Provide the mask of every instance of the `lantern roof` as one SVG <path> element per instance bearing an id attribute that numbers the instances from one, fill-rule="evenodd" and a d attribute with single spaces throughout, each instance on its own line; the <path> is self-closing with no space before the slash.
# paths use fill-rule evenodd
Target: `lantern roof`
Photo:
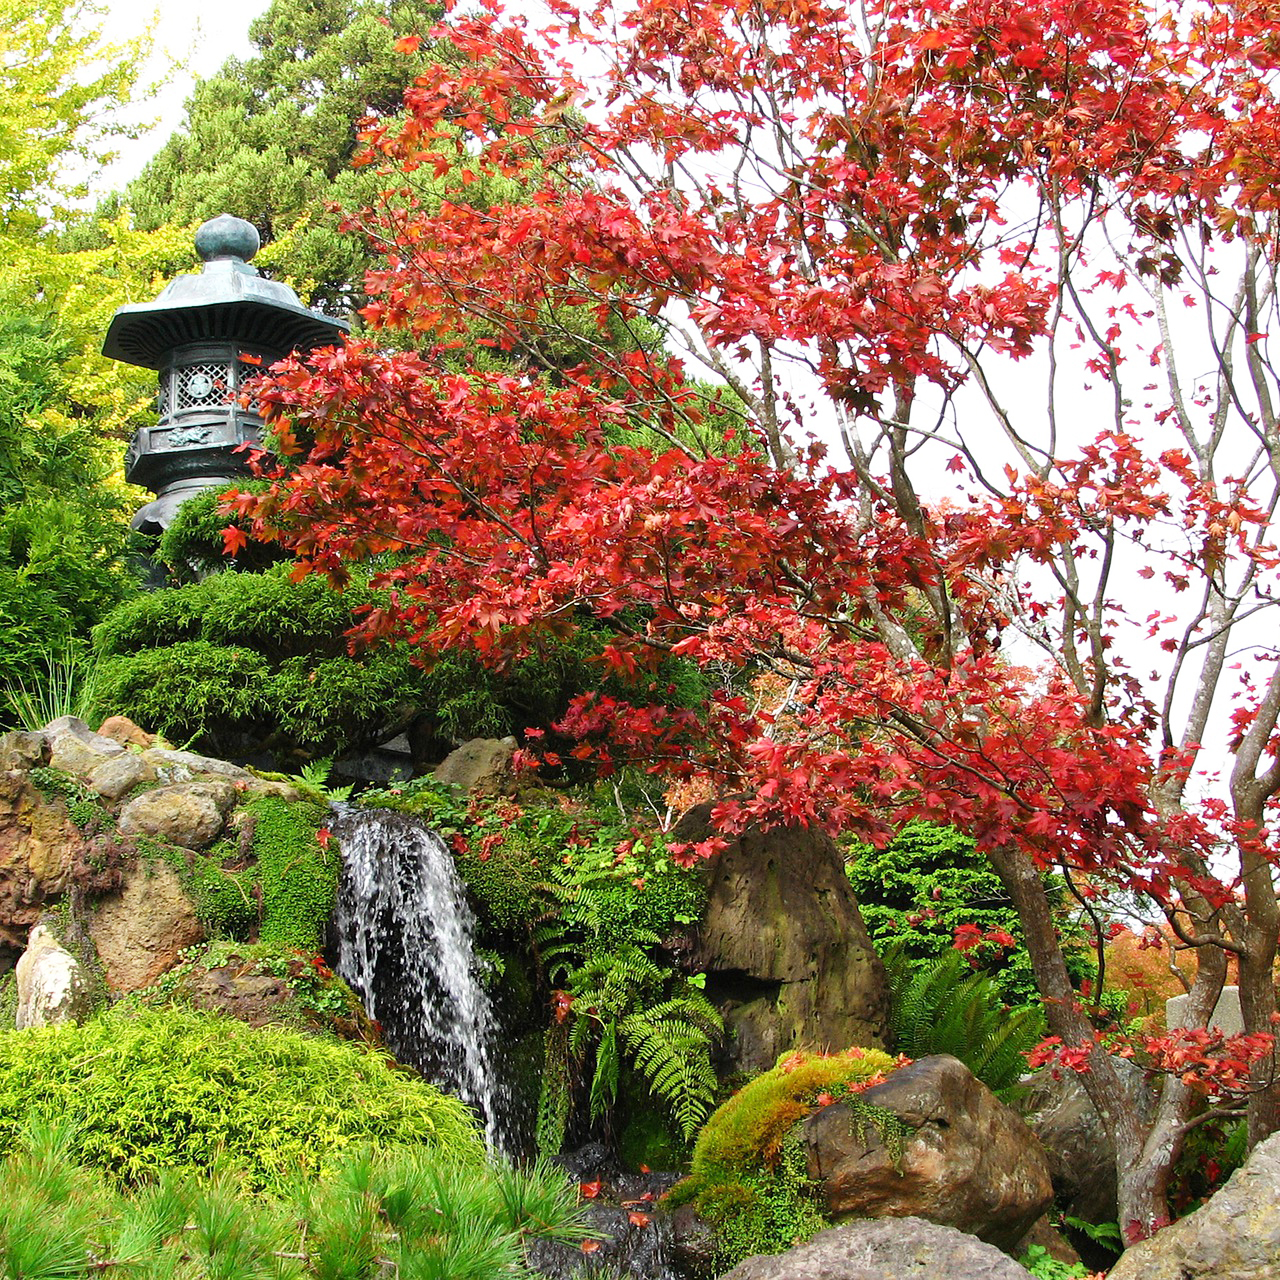
<path id="1" fill-rule="evenodd" d="M 281 282 L 266 280 L 249 262 L 261 244 L 255 227 L 247 221 L 225 214 L 204 223 L 196 232 L 195 246 L 205 264 L 201 274 L 177 276 L 152 303 L 121 306 L 114 314 L 103 343 L 103 354 L 116 360 L 157 370 L 163 368 L 175 348 L 203 342 L 233 342 L 256 350 L 284 355 L 297 350 L 304 354 L 317 347 L 334 343 L 351 325 L 304 306 L 291 288 Z"/>

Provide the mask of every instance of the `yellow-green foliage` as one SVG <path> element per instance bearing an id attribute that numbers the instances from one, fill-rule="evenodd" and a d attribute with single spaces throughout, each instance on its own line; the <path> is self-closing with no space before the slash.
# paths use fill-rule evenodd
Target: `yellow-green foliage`
<path id="1" fill-rule="evenodd" d="M 751 1254 L 777 1252 L 807 1237 L 827 1223 L 808 1177 L 798 1126 L 823 1103 L 856 1096 L 866 1085 L 895 1068 L 895 1060 L 881 1051 L 853 1049 L 833 1055 L 793 1053 L 741 1089 L 711 1116 L 695 1144 L 690 1175 L 668 1193 L 671 1204 L 691 1203 L 718 1229 L 719 1262 L 725 1269 Z M 859 1119 L 875 1123 L 871 1108 L 862 1108 Z"/>
<path id="2" fill-rule="evenodd" d="M 473 1117 L 463 1104 L 416 1078 L 389 1067 L 386 1057 L 350 1043 L 278 1029 L 255 1030 L 233 1019 L 176 1008 L 109 1013 L 85 1024 L 0 1033 L 0 1157 L 9 1150 L 20 1133 L 35 1119 L 69 1124 L 75 1131 L 72 1155 L 128 1185 L 150 1180 L 169 1170 L 202 1170 L 220 1160 L 241 1171 L 251 1188 L 278 1192 L 294 1178 L 322 1173 L 343 1150 L 359 1144 L 437 1148 L 455 1158 L 482 1163 L 483 1146 Z"/>

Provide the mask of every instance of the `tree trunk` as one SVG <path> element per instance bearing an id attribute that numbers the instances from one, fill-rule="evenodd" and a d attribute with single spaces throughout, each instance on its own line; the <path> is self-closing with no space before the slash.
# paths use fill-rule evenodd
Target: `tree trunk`
<path id="1" fill-rule="evenodd" d="M 1007 846 L 988 855 L 1017 910 L 1050 1030 L 1068 1046 L 1093 1045 L 1088 1069 L 1078 1076 L 1115 1147 L 1120 1222 L 1128 1243 L 1147 1236 L 1169 1221 L 1167 1195 L 1169 1174 L 1176 1152 L 1176 1126 L 1170 1125 L 1162 1140 L 1154 1141 L 1143 1120 L 1137 1100 L 1131 1096 L 1109 1055 L 1095 1041 L 1094 1028 L 1081 1009 L 1069 979 L 1050 902 L 1041 871 L 1029 855 Z"/>

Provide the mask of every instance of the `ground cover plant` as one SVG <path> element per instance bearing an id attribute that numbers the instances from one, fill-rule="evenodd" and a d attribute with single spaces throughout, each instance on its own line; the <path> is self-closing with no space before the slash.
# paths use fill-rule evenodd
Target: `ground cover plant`
<path id="1" fill-rule="evenodd" d="M 216 1280 L 285 1280 L 289 1277 L 371 1279 L 391 1273 L 409 1280 L 488 1280 L 533 1274 L 524 1266 L 525 1245 L 538 1238 L 574 1242 L 583 1237 L 575 1189 L 561 1174 L 539 1166 L 525 1171 L 478 1166 L 438 1151 L 347 1151 L 324 1180 L 295 1179 L 277 1200 L 254 1196 L 234 1169 L 223 1164 L 202 1175 L 164 1170 L 143 1187 L 125 1190 L 75 1159 L 76 1134 L 72 1128 L 37 1124 L 28 1129 L 0 1165 L 0 1270 L 28 1280 L 124 1275 L 148 1277 L 198 1276 Z"/>
<path id="2" fill-rule="evenodd" d="M 755 820 L 819 823 L 881 841 L 906 817 L 948 822 L 971 834 L 1014 904 L 1057 1049 L 1109 1120 L 1127 1239 L 1167 1220 L 1166 1179 L 1203 1095 L 1248 1115 L 1251 1142 L 1280 1127 L 1271 1025 L 1279 912 L 1272 884 L 1280 666 L 1259 639 L 1279 598 L 1269 517 L 1280 493 L 1276 379 L 1267 351 L 1276 310 L 1275 60 L 1269 11 L 1242 4 L 1191 5 L 1178 20 L 1137 0 L 1045 0 L 1037 5 L 881 0 L 856 15 L 839 6 L 626 0 L 615 7 L 558 6 L 543 33 L 498 11 L 450 18 L 450 37 L 471 62 L 427 71 L 406 98 L 407 118 L 368 131 L 369 157 L 398 196 L 358 219 L 384 257 L 369 279 L 368 339 L 281 372 L 262 396 L 293 468 L 235 505 L 256 535 L 276 536 L 307 570 L 341 580 L 371 554 L 404 553 L 379 581 L 400 594 L 362 621 L 364 637 L 409 636 L 424 654 L 465 646 L 499 667 L 585 618 L 612 631 L 605 669 L 650 671 L 672 652 L 710 672 L 769 672 L 789 694 L 779 708 L 715 685 L 699 708 L 585 694 L 558 725 L 571 753 L 608 771 L 627 761 L 711 783 L 727 828 Z M 1165 1080 L 1154 1116 L 1140 1115 L 1072 987 L 1043 872 L 1052 866 L 1086 898 L 1116 890 L 1145 895 L 1200 953 L 1188 1028 L 1130 1046 Z M 744 448 L 728 454 L 684 363 L 667 354 L 599 345 L 553 379 L 455 373 L 448 355 L 477 315 L 508 351 L 554 326 L 557 304 L 650 321 L 730 389 L 718 411 L 739 417 Z M 1237 956 L 1246 1035 L 1226 1040 L 1205 1029 L 1232 952 Z M 538 198 L 476 210 L 466 187 L 499 176 L 537 181 Z M 417 200 L 415 184 L 448 173 L 457 201 Z M 1230 766 L 1202 779 L 1211 732 Z M 414 336 L 414 352 L 393 352 L 381 334 Z M 1028 396 L 1014 361 L 1035 362 Z"/>

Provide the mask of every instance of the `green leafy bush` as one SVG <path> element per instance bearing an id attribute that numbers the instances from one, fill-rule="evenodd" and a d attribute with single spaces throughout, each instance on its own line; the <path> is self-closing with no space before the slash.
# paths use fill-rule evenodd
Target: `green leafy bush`
<path id="1" fill-rule="evenodd" d="M 1020 1006 L 1037 998 L 1038 993 L 1015 907 L 971 838 L 951 827 L 919 821 L 905 824 L 883 850 L 860 844 L 850 847 L 847 869 L 864 921 L 878 952 L 898 945 L 911 960 L 936 960 L 952 948 L 956 928 L 974 925 L 982 934 L 999 933 L 1013 937 L 1018 945 L 1010 949 L 983 943 L 974 953 L 998 984 L 1006 1003 Z M 1068 959 L 1077 980 L 1089 975 L 1091 963 L 1080 933 L 1066 909 L 1066 887 L 1056 880 L 1062 934 L 1081 936 L 1082 947 L 1067 947 Z"/>
<path id="2" fill-rule="evenodd" d="M 405 1280 L 491 1280 L 498 1275 L 531 1276 L 524 1263 L 525 1245 L 539 1238 L 575 1242 L 584 1236 L 573 1186 L 562 1176 L 545 1168 L 522 1170 L 480 1168 L 437 1151 L 345 1154 L 322 1182 L 296 1180 L 281 1203 L 252 1197 L 229 1168 L 202 1177 L 164 1171 L 153 1184 L 134 1190 L 121 1188 L 74 1161 L 75 1131 L 37 1128 L 0 1167 L 0 1274 L 25 1280 L 130 1275 L 149 1280 L 200 1276 L 215 1280 L 259 1280 L 310 1277 L 323 1280 L 374 1280 L 391 1274 Z"/>
<path id="3" fill-rule="evenodd" d="M 1026 1069 L 1026 1055 L 1045 1035 L 1044 1013 L 1038 1002 L 1011 1009 L 1005 1003 L 1000 988 L 990 975 L 972 970 L 962 953 L 952 949 L 930 963 L 911 959 L 900 943 L 883 955 L 890 993 L 890 1018 L 895 1047 L 909 1057 L 918 1058 L 934 1054 L 949 1054 L 959 1059 L 992 1090 L 1000 1093 L 1013 1087 Z"/>
<path id="4" fill-rule="evenodd" d="M 359 1144 L 426 1146 L 479 1166 L 484 1150 L 474 1119 L 463 1105 L 416 1078 L 389 1068 L 385 1058 L 354 1044 L 283 1030 L 254 1030 L 232 1019 L 176 1008 L 112 1012 L 85 1024 L 0 1033 L 0 1153 L 10 1151 L 26 1125 L 40 1118 L 74 1127 L 73 1156 L 126 1184 L 154 1179 L 167 1170 L 202 1170 L 222 1159 L 241 1170 L 250 1188 L 280 1192 L 297 1176 L 313 1176 L 328 1167 L 343 1150 Z"/>
<path id="5" fill-rule="evenodd" d="M 820 1106 L 847 1099 L 857 1107 L 859 1120 L 877 1126 L 888 1145 L 902 1140 L 905 1131 L 895 1116 L 858 1102 L 858 1093 L 894 1069 L 896 1061 L 880 1051 L 851 1049 L 835 1055 L 793 1053 L 783 1058 L 779 1065 L 752 1080 L 711 1116 L 694 1146 L 690 1175 L 672 1189 L 667 1198 L 670 1205 L 691 1204 L 717 1228 L 718 1262 L 722 1270 L 753 1254 L 776 1253 L 805 1239 L 828 1224 L 808 1173 L 798 1126 Z"/>

